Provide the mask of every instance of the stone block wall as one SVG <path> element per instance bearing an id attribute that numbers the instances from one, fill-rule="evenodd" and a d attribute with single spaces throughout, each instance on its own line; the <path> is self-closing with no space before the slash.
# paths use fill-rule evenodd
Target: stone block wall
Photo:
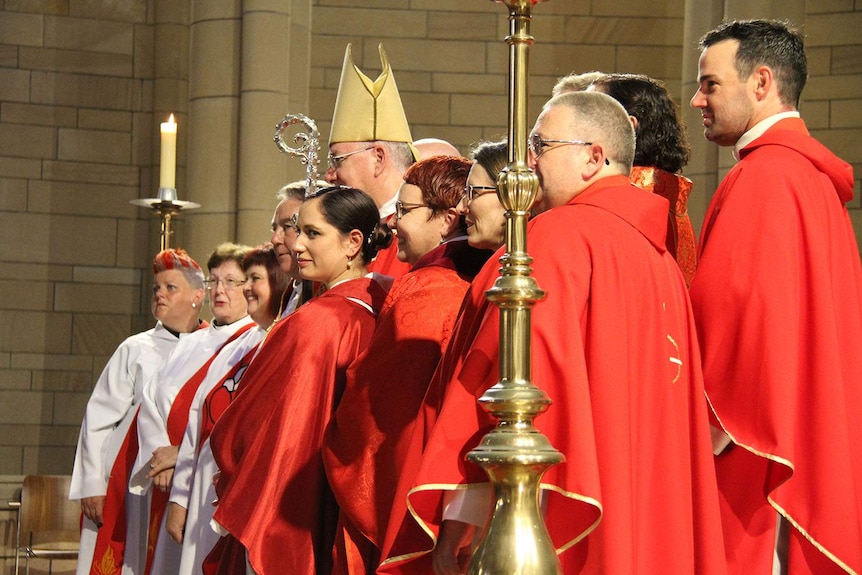
<path id="1" fill-rule="evenodd" d="M 0 474 L 70 473 L 80 420 L 94 380 L 120 341 L 146 325 L 148 277 L 142 273 L 152 256 L 150 218 L 128 202 L 149 190 L 153 124 L 152 115 L 151 10 L 147 0 L 130 0 L 122 2 L 62 0 L 4 0 L 0 4 L 0 273 Z"/>

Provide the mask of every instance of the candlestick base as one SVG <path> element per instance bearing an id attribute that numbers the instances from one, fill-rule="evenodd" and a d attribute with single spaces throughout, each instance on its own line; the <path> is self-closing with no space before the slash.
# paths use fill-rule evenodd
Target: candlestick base
<path id="1" fill-rule="evenodd" d="M 172 188 L 160 187 L 156 198 L 148 198 L 132 200 L 129 202 L 135 205 L 150 209 L 153 213 L 161 218 L 160 243 L 160 249 L 163 250 L 170 247 L 170 239 L 172 235 L 171 224 L 171 220 L 185 210 L 199 208 L 200 204 L 193 202 L 177 200 L 177 188 Z"/>

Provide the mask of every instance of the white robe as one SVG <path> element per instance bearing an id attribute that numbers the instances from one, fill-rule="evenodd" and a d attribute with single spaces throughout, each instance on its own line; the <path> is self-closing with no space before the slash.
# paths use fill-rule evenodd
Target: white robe
<path id="1" fill-rule="evenodd" d="M 248 332 L 224 348 L 210 368 L 207 378 L 198 390 L 189 413 L 189 421 L 180 448 L 171 491 L 170 501 L 187 509 L 187 513 L 179 575 L 201 575 L 203 561 L 220 537 L 209 524 L 215 509 L 213 503 L 216 499 L 213 477 L 218 470 L 210 450 L 208 437 L 201 445 L 200 440 L 201 417 L 205 417 L 204 403 L 208 395 L 245 356 L 259 345 L 265 333 L 260 327 Z M 245 371 L 222 383 L 230 391 L 234 391 Z M 160 533 L 160 538 L 167 537 L 166 533 Z"/>
<path id="2" fill-rule="evenodd" d="M 131 493 L 137 495 L 148 495 L 152 484 L 152 479 L 146 478 L 152 453 L 158 447 L 170 445 L 167 428 L 167 423 L 173 402 L 184 385 L 219 349 L 231 336 L 244 326 L 254 323 L 248 315 L 226 326 L 210 325 L 208 329 L 198 331 L 182 339 L 158 373 L 147 381 L 144 387 L 141 406 L 138 418 L 139 450 L 132 473 L 129 488 Z M 153 562 L 152 573 L 175 573 L 179 565 L 181 547 L 168 537 L 163 537 L 161 528 Z M 141 528 L 146 530 L 147 524 Z"/>
<path id="3" fill-rule="evenodd" d="M 144 384 L 158 371 L 180 340 L 158 322 L 154 328 L 131 336 L 121 343 L 108 362 L 96 383 L 86 409 L 79 436 L 69 497 L 73 500 L 105 495 L 112 467 L 142 398 Z M 141 526 L 146 524 L 147 498 L 129 495 L 126 502 L 127 522 L 127 537 L 123 573 L 142 573 L 145 559 L 146 533 Z M 84 518 L 81 536 L 81 544 L 77 566 L 77 574 L 89 573 L 96 541 L 97 527 L 91 520 Z"/>

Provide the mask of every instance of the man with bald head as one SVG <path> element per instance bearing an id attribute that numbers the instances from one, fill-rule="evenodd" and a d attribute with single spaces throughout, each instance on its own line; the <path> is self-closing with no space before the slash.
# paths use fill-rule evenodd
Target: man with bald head
<path id="1" fill-rule="evenodd" d="M 436 138 L 423 138 L 415 141 L 413 144 L 419 155 L 419 159 L 423 159 L 434 156 L 461 156 L 461 154 L 455 146 L 444 140 Z"/>
<path id="2" fill-rule="evenodd" d="M 530 162 L 543 188 L 527 233 L 535 280 L 548 296 L 532 310 L 533 381 L 546 392 L 554 404 L 534 423 L 568 459 L 548 471 L 542 479 L 546 522 L 565 573 L 596 574 L 643 573 L 718 575 L 724 572 L 719 516 L 707 414 L 693 321 L 683 275 L 665 246 L 668 201 L 634 186 L 629 180 L 635 142 L 633 127 L 622 105 L 603 93 L 582 92 L 556 96 L 545 105 L 529 138 Z M 450 384 L 409 499 L 420 520 L 433 533 L 440 532 L 430 559 L 437 573 L 459 573 L 458 550 L 471 544 L 473 526 L 480 528 L 488 518 L 490 498 L 483 470 L 462 458 L 494 424 L 475 400 L 499 379 L 499 311 L 490 305 L 470 351 Z M 423 571 L 420 558 L 415 572 Z"/>

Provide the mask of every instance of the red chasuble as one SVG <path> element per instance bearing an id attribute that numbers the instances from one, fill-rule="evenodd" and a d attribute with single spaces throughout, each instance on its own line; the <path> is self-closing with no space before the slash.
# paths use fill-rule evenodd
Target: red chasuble
<path id="1" fill-rule="evenodd" d="M 784 119 L 741 151 L 741 161 L 730 171 L 715 194 L 707 214 L 701 238 L 699 267 L 690 291 L 703 351 L 705 385 L 719 423 L 736 445 L 716 458 L 729 572 L 756 575 L 771 573 L 777 511 L 790 522 L 789 574 L 862 573 L 862 425 L 856 411 L 862 404 L 862 275 L 858 247 L 845 204 L 853 198 L 853 168 L 809 136 L 801 119 Z"/>
<path id="2" fill-rule="evenodd" d="M 460 368 L 466 355 L 471 348 L 480 324 L 489 303 L 484 292 L 491 288 L 499 275 L 499 257 L 504 253 L 500 250 L 489 258 L 475 277 L 464 297 L 449 341 L 435 370 L 410 435 L 410 439 L 402 454 L 399 476 L 386 529 L 381 546 L 381 561 L 380 572 L 397 571 L 400 564 L 407 558 L 412 558 L 415 551 L 427 544 L 427 533 L 409 516 L 407 505 L 407 495 L 413 485 L 424 449 L 438 416 L 448 384 Z M 431 569 L 426 556 L 411 564 L 417 573 Z"/>
<path id="3" fill-rule="evenodd" d="M 323 455 L 328 479 L 340 508 L 340 527 L 337 539 L 334 574 L 373 573 L 377 566 L 379 551 L 393 505 L 393 497 L 419 409 L 438 360 L 449 339 L 461 301 L 469 284 L 489 255 L 489 251 L 472 249 L 464 239 L 439 246 L 418 260 L 410 272 L 394 283 L 381 312 L 370 346 L 349 369 L 346 390 L 325 436 Z"/>
<path id="4" fill-rule="evenodd" d="M 397 254 L 398 250 L 397 246 L 397 242 L 394 238 L 389 247 L 378 251 L 378 255 L 368 267 L 368 271 L 392 277 L 397 280 L 410 270 L 410 265 L 397 259 Z"/>
<path id="5" fill-rule="evenodd" d="M 675 261 L 665 249 L 667 201 L 636 188 L 622 175 L 599 180 L 570 202 L 533 218 L 527 235 L 536 281 L 549 295 L 533 309 L 532 321 L 533 381 L 547 392 L 553 404 L 535 424 L 566 457 L 566 463 L 551 468 L 543 479 L 547 525 L 566 574 L 722 574 L 724 570 L 718 502 L 696 336 L 684 281 Z M 424 550 L 430 550 L 439 527 L 443 491 L 486 480 L 482 470 L 463 459 L 489 429 L 491 421 L 475 400 L 498 379 L 498 308 L 490 306 L 459 372 L 451 383 L 409 499 L 416 518 L 429 532 Z M 413 573 L 408 562 L 399 571 Z"/>
<path id="6" fill-rule="evenodd" d="M 275 326 L 266 339 L 244 377 L 242 390 L 216 423 L 211 436 L 212 453 L 222 473 L 216 486 L 220 498 L 213 518 L 247 549 L 249 562 L 257 575 L 330 575 L 331 555 L 338 509 L 327 482 L 320 453 L 324 431 L 344 389 L 347 368 L 369 344 L 378 312 L 387 294 L 375 280 L 362 278 L 340 283 L 307 303 Z M 232 572 L 229 566 L 219 565 L 219 572 Z M 372 307 L 374 314 L 358 301 Z"/>
<path id="7" fill-rule="evenodd" d="M 687 211 L 687 203 L 692 187 L 692 182 L 688 178 L 654 167 L 634 166 L 630 175 L 631 182 L 645 190 L 656 194 L 668 200 L 670 205 L 667 221 L 666 247 L 679 265 L 687 284 L 689 286 L 695 274 L 696 262 L 696 244 L 694 230 Z"/>

